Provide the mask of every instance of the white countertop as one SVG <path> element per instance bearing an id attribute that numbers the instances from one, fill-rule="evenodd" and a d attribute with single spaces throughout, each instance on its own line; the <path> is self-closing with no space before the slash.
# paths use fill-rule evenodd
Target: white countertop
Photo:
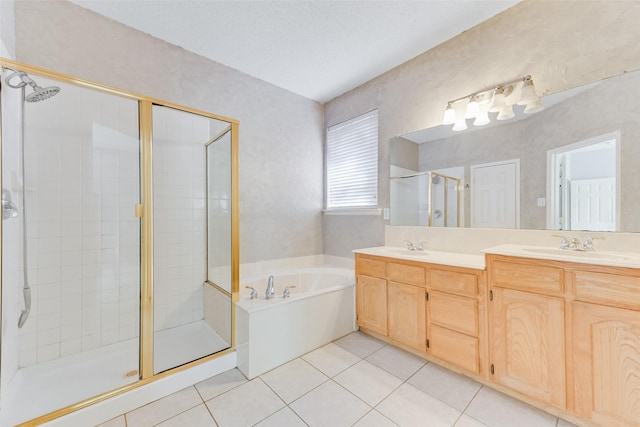
<path id="1" fill-rule="evenodd" d="M 393 258 L 414 261 L 445 265 L 483 270 L 485 269 L 485 256 L 482 254 L 469 254 L 450 252 L 428 250 L 420 251 L 410 251 L 403 247 L 383 246 L 377 247 L 359 249 L 352 251 L 355 253 Z"/>
<path id="2" fill-rule="evenodd" d="M 598 265 L 617 266 L 621 267 L 640 268 L 640 253 L 632 252 L 590 251 L 585 251 L 563 250 L 553 247 L 533 246 L 509 244 L 505 244 L 481 250 L 483 253 L 541 259 L 553 260 Z"/>

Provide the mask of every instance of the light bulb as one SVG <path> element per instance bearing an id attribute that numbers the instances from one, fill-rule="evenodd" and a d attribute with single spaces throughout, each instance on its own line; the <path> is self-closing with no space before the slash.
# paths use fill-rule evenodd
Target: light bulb
<path id="1" fill-rule="evenodd" d="M 442 124 L 445 125 L 450 125 L 455 123 L 456 119 L 456 113 L 454 109 L 451 105 L 451 103 L 449 103 L 446 109 L 444 114 L 444 118 Z"/>
<path id="2" fill-rule="evenodd" d="M 518 105 L 527 105 L 539 99 L 535 91 L 535 88 L 532 79 L 526 79 L 522 88 L 519 100 L 517 102 Z"/>
<path id="3" fill-rule="evenodd" d="M 488 111 L 489 105 L 487 104 L 481 104 L 479 110 L 479 111 L 473 123 L 476 126 L 482 126 L 490 123 L 490 120 L 488 115 Z"/>
<path id="4" fill-rule="evenodd" d="M 499 112 L 502 108 L 504 104 L 505 97 L 503 88 L 499 88 L 495 90 L 495 91 L 492 98 L 491 104 L 488 111 L 491 112 Z"/>
<path id="5" fill-rule="evenodd" d="M 507 120 L 512 118 L 515 116 L 512 105 L 508 105 L 504 104 L 497 117 L 497 120 Z"/>
<path id="6" fill-rule="evenodd" d="M 478 113 L 479 109 L 479 104 L 477 99 L 476 96 L 472 96 L 469 101 L 467 105 L 466 111 L 465 118 L 470 119 L 475 118 Z"/>
<path id="7" fill-rule="evenodd" d="M 457 119 L 456 118 L 456 122 L 451 129 L 457 132 L 463 130 L 465 130 L 467 127 L 467 121 L 464 117 L 464 116 Z"/>

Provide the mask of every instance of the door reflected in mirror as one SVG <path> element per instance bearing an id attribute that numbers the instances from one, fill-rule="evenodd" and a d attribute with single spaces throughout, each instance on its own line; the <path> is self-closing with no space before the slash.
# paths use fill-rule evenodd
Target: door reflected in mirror
<path id="1" fill-rule="evenodd" d="M 616 132 L 548 151 L 549 169 L 550 205 L 548 211 L 550 216 L 548 224 L 550 229 L 567 230 L 616 231 L 618 227 L 619 200 L 617 196 L 618 168 L 618 147 L 619 133 Z"/>

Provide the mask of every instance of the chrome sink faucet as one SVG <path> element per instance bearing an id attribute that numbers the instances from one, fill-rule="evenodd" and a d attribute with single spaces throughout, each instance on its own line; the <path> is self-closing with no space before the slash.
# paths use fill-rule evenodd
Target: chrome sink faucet
<path id="1" fill-rule="evenodd" d="M 275 295 L 274 282 L 274 276 L 270 275 L 268 279 L 268 283 L 267 288 L 265 294 L 266 299 L 273 299 Z"/>
<path id="2" fill-rule="evenodd" d="M 562 237 L 559 249 L 563 250 L 584 251 L 595 251 L 592 237 L 588 237 L 583 243 L 577 238 L 575 237 L 570 240 L 566 237 Z"/>
<path id="3" fill-rule="evenodd" d="M 422 251 L 424 250 L 422 241 L 417 241 L 419 242 L 415 244 L 412 242 L 407 240 L 403 240 L 406 242 L 406 246 L 409 251 Z"/>

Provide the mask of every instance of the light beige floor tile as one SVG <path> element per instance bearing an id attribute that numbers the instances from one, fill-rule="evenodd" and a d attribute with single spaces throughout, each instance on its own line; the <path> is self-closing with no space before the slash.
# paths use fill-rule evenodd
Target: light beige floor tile
<path id="1" fill-rule="evenodd" d="M 488 426 L 473 418 L 465 414 L 463 414 L 455 425 L 454 427 L 488 427 Z"/>
<path id="2" fill-rule="evenodd" d="M 303 395 L 327 380 L 329 378 L 301 358 L 297 358 L 261 376 L 262 380 L 282 398 L 288 404 Z"/>
<path id="3" fill-rule="evenodd" d="M 248 381 L 245 376 L 237 369 L 232 369 L 194 385 L 204 401 L 209 400 Z"/>
<path id="4" fill-rule="evenodd" d="M 357 331 L 335 341 L 333 342 L 354 354 L 362 358 L 365 358 L 386 345 L 385 343 L 371 336 L 358 331 Z"/>
<path id="5" fill-rule="evenodd" d="M 301 357 L 329 377 L 332 377 L 361 360 L 359 357 L 337 345 L 330 343 L 311 352 Z"/>
<path id="6" fill-rule="evenodd" d="M 250 426 L 266 418 L 286 405 L 260 378 L 256 378 L 208 401 L 206 403 L 214 418 L 220 427 L 241 427 Z"/>
<path id="7" fill-rule="evenodd" d="M 426 364 L 425 360 L 401 349 L 389 345 L 382 348 L 366 358 L 369 362 L 391 373 L 401 379 L 406 380 L 417 371 Z"/>
<path id="8" fill-rule="evenodd" d="M 493 390 L 483 386 L 464 413 L 491 427 L 512 427 L 517 424 L 520 427 L 555 427 L 557 419 L 553 416 L 524 403 Z"/>
<path id="9" fill-rule="evenodd" d="M 334 382 L 329 380 L 318 387 L 294 402 L 290 406 L 309 426 L 314 427 L 318 426 L 335 427 L 346 427 L 351 426 L 372 408 Z"/>
<path id="10" fill-rule="evenodd" d="M 557 427 L 576 427 L 575 425 L 569 422 L 562 419 L 558 419 L 558 422 Z"/>
<path id="11" fill-rule="evenodd" d="M 373 410 L 368 413 L 356 423 L 353 427 L 397 427 L 397 424 L 396 424 L 375 410 Z"/>
<path id="12" fill-rule="evenodd" d="M 216 427 L 217 425 L 204 403 L 203 403 L 172 418 L 157 425 L 157 427 Z"/>
<path id="13" fill-rule="evenodd" d="M 473 380 L 429 362 L 408 380 L 408 383 L 425 392 L 439 399 L 460 411 L 464 411 L 468 404 L 479 390 L 482 385 Z"/>
<path id="14" fill-rule="evenodd" d="M 104 423 L 100 424 L 94 427 L 126 427 L 126 423 L 124 415 L 120 416 L 112 419 Z"/>
<path id="15" fill-rule="evenodd" d="M 166 420 L 198 405 L 202 403 L 200 396 L 194 387 L 189 387 L 185 389 L 153 402 L 128 413 L 125 415 L 126 419 L 127 427 L 146 427 L 154 425 Z"/>
<path id="16" fill-rule="evenodd" d="M 256 427 L 306 427 L 306 425 L 288 406 L 282 409 L 256 425 Z"/>
<path id="17" fill-rule="evenodd" d="M 423 427 L 427 425 L 430 427 L 451 427 L 456 421 L 460 415 L 459 411 L 437 399 L 425 393 L 410 385 L 405 383 L 376 407 L 379 412 L 401 426 L 406 427 Z M 428 420 L 428 424 L 424 423 Z"/>
<path id="18" fill-rule="evenodd" d="M 336 376 L 334 380 L 368 404 L 372 407 L 376 405 L 402 384 L 402 380 L 365 360 L 362 360 Z"/>

